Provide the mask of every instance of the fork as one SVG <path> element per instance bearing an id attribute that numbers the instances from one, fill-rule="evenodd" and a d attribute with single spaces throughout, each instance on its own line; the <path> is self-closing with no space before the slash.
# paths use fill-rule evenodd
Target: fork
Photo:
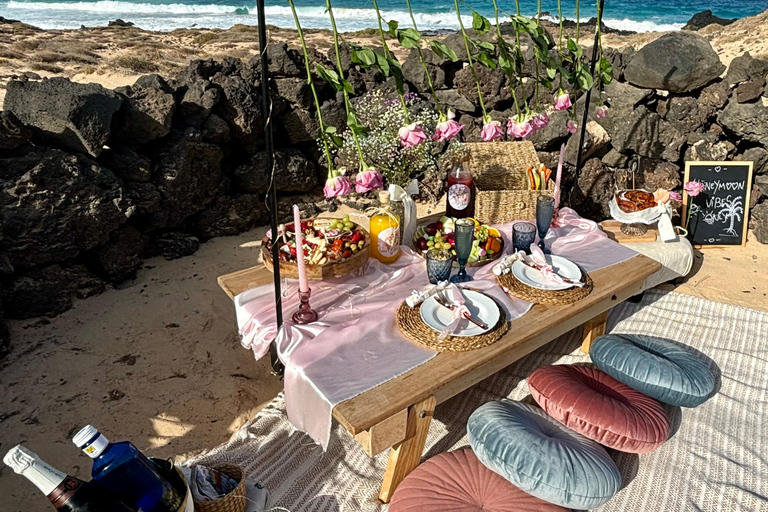
<path id="1" fill-rule="evenodd" d="M 458 307 L 450 302 L 443 296 L 441 291 L 436 294 L 435 297 L 436 301 L 441 305 L 452 311 Z M 464 313 L 462 316 L 479 327 L 483 329 L 488 329 L 488 325 L 481 321 L 477 320 L 468 313 Z"/>

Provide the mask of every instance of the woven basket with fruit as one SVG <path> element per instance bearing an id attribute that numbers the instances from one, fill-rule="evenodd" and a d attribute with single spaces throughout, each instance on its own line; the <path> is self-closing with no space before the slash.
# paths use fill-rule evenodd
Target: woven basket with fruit
<path id="1" fill-rule="evenodd" d="M 360 268 L 368 260 L 370 239 L 368 232 L 361 226 L 351 221 L 347 215 L 340 219 L 309 219 L 300 221 L 304 240 L 304 255 L 306 263 L 307 276 L 308 280 L 323 280 L 346 275 Z M 281 277 L 298 278 L 297 253 L 294 224 L 290 223 L 278 230 L 277 242 L 279 246 L 280 269 Z M 262 241 L 262 255 L 265 266 L 272 272 L 272 241 L 271 234 L 269 231 Z"/>
<path id="2" fill-rule="evenodd" d="M 423 255 L 432 248 L 451 250 L 456 259 L 454 234 L 455 218 L 444 216 L 437 221 L 426 225 L 418 226 L 413 237 L 413 247 Z M 467 266 L 480 266 L 499 258 L 504 248 L 504 240 L 499 231 L 492 227 L 481 223 L 475 219 L 471 219 L 475 224 L 475 232 L 472 251 L 468 260 Z"/>

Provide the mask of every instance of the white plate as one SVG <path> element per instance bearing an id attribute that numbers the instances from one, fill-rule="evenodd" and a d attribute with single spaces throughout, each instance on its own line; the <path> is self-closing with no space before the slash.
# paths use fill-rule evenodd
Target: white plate
<path id="1" fill-rule="evenodd" d="M 518 260 L 513 263 L 512 270 L 513 275 L 522 283 L 537 289 L 554 291 L 568 289 L 574 286 L 570 284 L 560 284 L 547 281 L 541 272 L 526 265 L 522 261 Z M 575 280 L 581 279 L 582 273 L 578 266 L 566 259 L 558 256 L 550 255 L 545 255 L 547 263 L 551 265 L 556 273 L 563 277 Z"/>
<path id="2" fill-rule="evenodd" d="M 473 317 L 486 324 L 489 328 L 483 329 L 465 319 L 460 320 L 457 330 L 451 335 L 461 337 L 481 335 L 493 329 L 499 320 L 500 311 L 494 300 L 486 295 L 472 290 L 462 289 L 465 300 L 465 305 Z M 421 304 L 420 313 L 422 319 L 429 327 L 441 333 L 452 320 L 453 312 L 447 308 L 439 304 L 433 295 Z"/>

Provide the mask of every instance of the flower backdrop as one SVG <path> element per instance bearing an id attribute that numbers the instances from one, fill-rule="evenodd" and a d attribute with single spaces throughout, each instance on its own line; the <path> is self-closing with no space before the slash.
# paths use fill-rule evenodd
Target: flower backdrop
<path id="1" fill-rule="evenodd" d="M 427 63 L 426 52 L 432 52 L 440 59 L 459 60 L 455 50 L 442 42 L 424 37 L 419 30 L 409 0 L 405 0 L 412 26 L 403 27 L 396 21 L 383 21 L 377 2 L 373 1 L 382 48 L 373 48 L 344 42 L 337 29 L 331 0 L 326 0 L 326 11 L 330 19 L 333 36 L 334 69 L 329 69 L 310 58 L 293 1 L 289 0 L 302 46 L 308 83 L 312 90 L 318 124 L 318 141 L 328 168 L 327 182 L 324 189 L 326 197 L 336 197 L 352 192 L 365 193 L 391 183 L 403 186 L 437 167 L 438 145 L 462 139 L 465 126 L 457 120 L 454 112 L 441 103 Z M 581 48 L 577 29 L 575 38 L 564 37 L 562 3 L 558 0 L 559 31 L 554 45 L 541 26 L 541 2 L 536 17 L 528 18 L 520 14 L 519 0 L 515 4 L 515 13 L 503 14 L 493 0 L 495 25 L 467 5 L 472 14 L 472 31 L 465 26 L 460 0 L 453 0 L 468 67 L 476 93 L 482 121 L 480 136 L 483 141 L 526 139 L 549 125 L 551 111 L 569 112 L 565 127 L 571 135 L 577 132 L 579 125 L 574 98 L 593 88 L 597 88 L 596 118 L 608 116 L 608 108 L 603 104 L 601 90 L 613 79 L 611 63 L 603 57 L 601 26 L 596 27 L 597 53 L 596 68 L 593 74 Z M 342 43 L 349 48 L 351 61 L 362 69 L 374 69 L 393 79 L 395 87 L 390 98 L 378 90 L 356 98 L 343 68 L 340 47 Z M 487 108 L 479 68 L 502 71 L 506 78 L 513 105 L 512 115 L 505 119 Z M 407 91 L 401 64 L 390 49 L 388 40 L 396 40 L 402 47 L 416 51 L 431 98 L 421 98 Z M 313 79 L 313 71 L 343 98 L 346 115 L 346 128 L 339 134 L 337 129 L 324 123 Z M 533 52 L 535 63 L 533 77 L 526 77 L 524 52 Z M 543 94 L 551 94 L 552 104 L 548 111 L 542 99 Z M 513 29 L 505 33 L 501 26 L 505 20 Z M 577 21 L 581 3 L 577 0 L 575 6 Z M 524 92 L 533 87 L 532 97 Z"/>

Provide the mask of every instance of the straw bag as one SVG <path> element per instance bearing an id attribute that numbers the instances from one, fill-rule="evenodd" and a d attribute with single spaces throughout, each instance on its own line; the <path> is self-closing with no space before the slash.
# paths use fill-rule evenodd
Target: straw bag
<path id="1" fill-rule="evenodd" d="M 476 189 L 475 216 L 481 222 L 491 224 L 505 223 L 517 220 L 535 220 L 537 198 L 541 195 L 554 195 L 554 179 L 549 180 L 548 190 L 528 190 L 527 169 L 528 165 L 538 169 L 540 162 L 533 143 L 529 141 L 516 141 L 514 142 L 485 142 L 464 144 L 470 149 L 470 168 L 473 174 Z"/>
<path id="2" fill-rule="evenodd" d="M 237 487 L 230 493 L 214 501 L 204 502 L 194 501 L 195 512 L 245 512 L 247 508 L 246 492 L 245 485 L 245 474 L 242 468 L 238 466 L 229 464 L 211 465 L 209 469 L 214 469 L 238 481 Z"/>

